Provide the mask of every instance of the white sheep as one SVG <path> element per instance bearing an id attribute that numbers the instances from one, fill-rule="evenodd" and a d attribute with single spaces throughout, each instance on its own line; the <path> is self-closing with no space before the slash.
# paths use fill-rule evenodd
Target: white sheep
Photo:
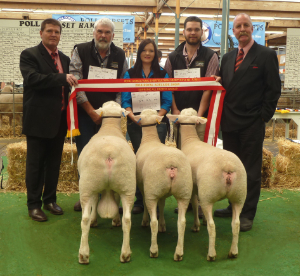
<path id="1" fill-rule="evenodd" d="M 157 132 L 156 123 L 161 121 L 164 116 L 158 116 L 156 110 L 147 109 L 134 118 L 137 120 L 141 119 L 142 129 L 142 141 L 136 155 L 137 159 L 137 183 L 139 188 L 143 195 L 145 208 L 142 222 L 142 226 L 149 226 L 149 216 L 147 210 L 149 211 L 151 219 L 150 225 L 152 234 L 150 252 L 150 257 L 158 257 L 157 232 L 166 232 L 166 226 L 164 216 L 164 211 L 165 199 L 173 194 L 178 203 L 178 241 L 173 260 L 178 261 L 182 260 L 183 252 L 184 237 L 186 222 L 185 214 L 192 194 L 192 179 L 191 168 L 185 155 L 179 150 L 175 148 L 169 147 L 161 143 Z M 159 222 L 157 219 L 157 203 L 159 207 Z"/>
<path id="2" fill-rule="evenodd" d="M 211 261 L 215 260 L 216 255 L 215 246 L 215 240 L 216 234 L 215 229 L 215 225 L 212 214 L 213 206 L 214 203 L 225 198 L 229 199 L 232 205 L 232 230 L 233 236 L 231 248 L 228 257 L 235 258 L 238 254 L 238 242 L 240 227 L 240 221 L 239 217 L 246 198 L 247 188 L 245 168 L 239 158 L 234 154 L 228 151 L 217 148 L 203 142 L 198 138 L 195 127 L 196 123 L 203 123 L 206 121 L 197 116 L 197 112 L 192 107 L 181 111 L 181 115 L 167 115 L 170 120 L 174 121 L 177 119 L 181 125 L 180 129 L 181 133 L 181 148 L 183 152 L 187 157 L 192 167 L 193 183 L 197 185 L 200 203 L 207 221 L 207 227 L 209 235 L 209 247 L 207 260 Z"/>
<path id="3" fill-rule="evenodd" d="M 89 263 L 89 252 L 88 237 L 90 226 L 94 228 L 97 224 L 97 209 L 101 218 L 113 218 L 112 226 L 120 226 L 121 224 L 118 205 L 114 197 L 114 192 L 120 195 L 123 206 L 123 216 L 122 220 L 123 230 L 123 243 L 120 258 L 120 262 L 129 262 L 131 257 L 130 242 L 131 214 L 135 195 L 136 185 L 136 160 L 133 152 L 122 133 L 121 126 L 121 117 L 123 112 L 126 116 L 129 112 L 122 108 L 115 102 L 111 101 L 103 104 L 103 107 L 94 111 L 103 117 L 102 125 L 98 133 L 93 136 L 87 145 L 83 148 L 78 161 L 78 169 L 80 176 L 79 184 L 80 200 L 82 208 L 82 218 L 81 225 L 82 231 L 81 242 L 79 252 L 79 263 L 85 264 Z M 101 198 L 97 207 L 99 195 L 101 192 Z"/>
<path id="4" fill-rule="evenodd" d="M 2 115 L 10 117 L 9 118 L 9 122 L 10 126 L 12 125 L 13 113 L 13 101 L 15 104 L 14 111 L 17 112 L 23 112 L 23 94 L 0 94 L 0 127 L 2 127 Z M 15 119 L 20 125 L 22 117 L 20 113 L 16 113 L 15 115 Z"/>

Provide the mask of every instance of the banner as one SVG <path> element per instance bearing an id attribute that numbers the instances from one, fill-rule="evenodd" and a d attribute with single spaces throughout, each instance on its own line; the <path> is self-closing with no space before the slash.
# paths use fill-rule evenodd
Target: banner
<path id="1" fill-rule="evenodd" d="M 203 35 L 205 39 L 201 44 L 207 47 L 220 47 L 221 45 L 221 37 L 222 25 L 222 21 L 217 21 L 209 20 L 207 21 L 203 21 L 203 30 L 204 34 Z M 255 41 L 259 44 L 265 46 L 265 22 L 252 22 L 253 24 L 253 31 L 252 36 Z M 233 26 L 233 22 L 229 22 L 229 26 L 228 33 L 231 37 L 233 41 L 235 49 L 238 45 L 238 41 L 235 37 L 232 30 Z M 230 47 L 229 43 L 228 44 Z"/>
<path id="2" fill-rule="evenodd" d="M 110 15 L 87 15 L 67 14 L 69 15 L 61 14 L 54 14 L 53 13 L 52 18 L 56 19 L 59 21 L 72 21 L 89 22 L 94 23 L 99 19 L 104 17 L 112 20 L 112 22 L 119 22 L 123 23 L 123 43 L 134 43 L 135 41 L 135 17 L 133 16 Z"/>

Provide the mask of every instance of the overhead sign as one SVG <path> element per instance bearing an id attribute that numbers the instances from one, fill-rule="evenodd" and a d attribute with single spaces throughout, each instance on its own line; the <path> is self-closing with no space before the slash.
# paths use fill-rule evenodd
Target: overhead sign
<path id="1" fill-rule="evenodd" d="M 123 43 L 134 43 L 135 41 L 135 17 L 133 16 L 110 15 L 81 15 L 73 14 L 75 15 L 69 14 L 70 15 L 60 14 L 54 14 L 53 13 L 52 18 L 56 19 L 59 21 L 74 21 L 87 22 L 91 22 L 95 23 L 98 19 L 103 18 L 108 18 L 114 22 L 119 22 L 123 23 Z"/>
<path id="2" fill-rule="evenodd" d="M 208 47 L 220 47 L 221 45 L 221 40 L 222 22 L 220 21 L 216 21 L 210 20 L 212 21 L 203 21 L 203 36 L 204 40 L 202 41 L 202 45 L 204 45 Z M 265 22 L 252 22 L 253 26 L 253 31 L 252 36 L 255 41 L 259 44 L 264 46 L 265 44 Z M 233 41 L 234 45 L 234 47 L 238 47 L 238 41 L 235 37 L 232 30 L 233 26 L 233 22 L 229 22 L 229 28 L 228 32 Z"/>

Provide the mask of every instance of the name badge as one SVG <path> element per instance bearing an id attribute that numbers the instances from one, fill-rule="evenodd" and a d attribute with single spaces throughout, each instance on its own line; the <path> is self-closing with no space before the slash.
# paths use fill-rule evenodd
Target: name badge
<path id="1" fill-rule="evenodd" d="M 192 68 L 188 69 L 174 70 L 174 78 L 200 78 L 201 76 L 201 68 Z"/>
<path id="2" fill-rule="evenodd" d="M 110 66 L 113 68 L 118 69 L 118 62 L 112 62 Z"/>
<path id="3" fill-rule="evenodd" d="M 204 67 L 204 61 L 196 61 L 195 64 L 196 67 Z"/>
<path id="4" fill-rule="evenodd" d="M 106 68 L 104 68 L 93 66 L 89 66 L 88 80 L 89 79 L 117 79 L 117 70 L 110 69 Z"/>

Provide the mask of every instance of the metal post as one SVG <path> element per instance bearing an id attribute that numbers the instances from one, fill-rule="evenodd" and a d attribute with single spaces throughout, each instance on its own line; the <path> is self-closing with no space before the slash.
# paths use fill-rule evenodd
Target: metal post
<path id="1" fill-rule="evenodd" d="M 221 42 L 221 55 L 220 59 L 222 59 L 223 55 L 228 52 L 228 34 L 229 18 L 229 14 L 230 0 L 223 0 L 222 17 L 222 23 Z"/>
<path id="2" fill-rule="evenodd" d="M 180 0 L 176 0 L 176 6 L 175 23 L 175 50 L 179 45 L 179 38 L 180 22 Z"/>
<path id="3" fill-rule="evenodd" d="M 15 125 L 16 127 L 15 120 L 15 82 L 13 82 L 13 133 L 14 137 L 16 136 L 15 133 Z"/>

